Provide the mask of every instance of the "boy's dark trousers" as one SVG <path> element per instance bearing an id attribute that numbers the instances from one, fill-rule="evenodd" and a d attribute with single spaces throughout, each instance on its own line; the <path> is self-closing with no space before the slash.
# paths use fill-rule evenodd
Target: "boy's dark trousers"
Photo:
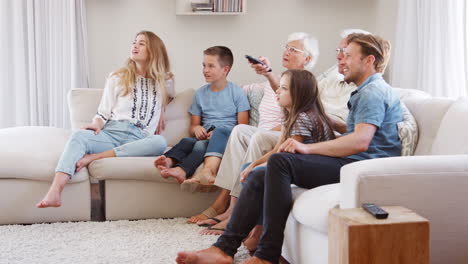
<path id="1" fill-rule="evenodd" d="M 171 158 L 175 161 L 174 167 L 181 167 L 186 173 L 186 179 L 190 178 L 195 172 L 198 167 L 203 161 L 206 156 L 214 156 L 222 158 L 229 137 L 232 130 L 221 127 L 214 130 L 210 140 L 198 140 L 195 138 L 184 138 L 164 155 Z"/>

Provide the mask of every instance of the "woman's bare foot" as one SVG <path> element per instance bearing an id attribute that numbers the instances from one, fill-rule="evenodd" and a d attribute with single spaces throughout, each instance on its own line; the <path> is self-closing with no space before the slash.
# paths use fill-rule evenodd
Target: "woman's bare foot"
<path id="1" fill-rule="evenodd" d="M 36 205 L 37 208 L 58 207 L 62 206 L 61 205 L 61 194 L 59 190 L 53 189 L 51 188 L 42 200 L 38 203 Z"/>
<path id="2" fill-rule="evenodd" d="M 83 168 L 84 167 L 85 167 L 93 161 L 97 159 L 97 155 L 95 154 L 87 154 L 81 158 L 76 164 L 76 168 L 75 172 L 77 172 Z"/>
<path id="3" fill-rule="evenodd" d="M 171 168 L 173 166 L 173 162 L 171 158 L 166 157 L 165 155 L 160 155 L 162 156 L 157 157 L 154 162 L 154 166 L 160 170 Z"/>
<path id="4" fill-rule="evenodd" d="M 212 247 L 202 250 L 198 251 L 186 252 L 179 252 L 177 255 L 176 262 L 179 264 L 233 264 L 233 257 L 229 256 L 224 252 L 220 249 L 212 246 Z"/>
<path id="5" fill-rule="evenodd" d="M 222 235 L 229 221 L 229 219 L 226 219 L 212 226 L 205 228 L 199 232 L 202 235 Z"/>
<path id="6" fill-rule="evenodd" d="M 36 207 L 39 208 L 56 207 L 60 207 L 61 205 L 61 194 L 65 186 L 68 181 L 70 176 L 69 175 L 62 172 L 57 172 L 54 177 L 54 179 L 50 188 L 48 192 L 40 202 L 36 204 Z"/>
<path id="7" fill-rule="evenodd" d="M 271 262 L 258 258 L 254 256 L 243 262 L 240 264 L 272 264 Z"/>
<path id="8" fill-rule="evenodd" d="M 182 168 L 178 167 L 174 167 L 174 168 L 165 169 L 161 170 L 161 176 L 165 178 L 167 178 L 172 177 L 176 179 L 179 184 L 180 184 L 186 180 L 186 173 Z"/>
<path id="9" fill-rule="evenodd" d="M 200 173 L 200 183 L 206 185 L 210 185 L 214 184 L 215 180 L 216 180 L 216 176 L 215 175 L 210 168 L 203 168 Z"/>

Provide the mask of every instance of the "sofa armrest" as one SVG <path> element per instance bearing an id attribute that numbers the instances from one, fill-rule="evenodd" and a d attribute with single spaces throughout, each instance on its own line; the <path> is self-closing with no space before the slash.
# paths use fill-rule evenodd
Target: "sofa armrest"
<path id="1" fill-rule="evenodd" d="M 466 236 L 468 232 L 468 211 L 466 207 L 468 200 L 467 192 L 468 188 L 468 155 L 433 155 L 431 156 L 418 156 L 385 158 L 355 162 L 344 166 L 341 171 L 340 198 L 341 208 L 350 208 L 359 207 L 362 202 L 373 202 L 379 205 L 398 205 L 407 207 L 430 221 L 431 253 L 431 263 L 465 263 L 468 246 L 466 246 Z"/>
<path id="2" fill-rule="evenodd" d="M 465 194 L 468 189 L 468 155 L 448 155 L 440 156 L 427 156 L 394 157 L 361 161 L 346 165 L 341 170 L 340 190 L 342 208 L 350 208 L 359 207 L 362 202 L 374 202 L 380 205 L 403 205 L 412 209 L 416 207 L 431 208 L 435 206 L 442 206 L 448 203 L 452 204 L 468 202 L 468 198 Z"/>

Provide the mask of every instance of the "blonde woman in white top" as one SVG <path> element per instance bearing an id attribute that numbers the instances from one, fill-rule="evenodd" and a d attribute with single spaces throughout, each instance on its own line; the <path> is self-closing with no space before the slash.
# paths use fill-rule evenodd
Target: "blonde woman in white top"
<path id="1" fill-rule="evenodd" d="M 110 74 L 107 80 L 98 110 L 91 123 L 86 125 L 72 135 L 68 141 L 57 165 L 53 182 L 47 194 L 36 206 L 40 208 L 61 206 L 61 194 L 65 185 L 74 174 L 94 160 L 110 157 L 145 156 L 157 156 L 163 153 L 167 145 L 164 137 L 157 135 L 164 126 L 164 110 L 167 103 L 174 95 L 173 81 L 168 57 L 165 46 L 161 39 L 153 33 L 148 31 L 142 31 L 137 34 L 131 46 L 131 54 L 124 67 Z"/>

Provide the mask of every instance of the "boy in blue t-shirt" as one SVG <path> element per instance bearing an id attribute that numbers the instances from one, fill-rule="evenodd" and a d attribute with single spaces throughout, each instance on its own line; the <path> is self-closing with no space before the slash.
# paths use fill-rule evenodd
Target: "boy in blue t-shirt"
<path id="1" fill-rule="evenodd" d="M 247 97 L 240 87 L 226 79 L 233 63 L 233 55 L 229 48 L 222 46 L 215 46 L 204 50 L 203 67 L 203 74 L 207 83 L 196 91 L 189 112 L 191 116 L 191 124 L 189 132 L 193 137 L 189 138 L 184 138 L 170 150 L 163 155 L 156 158 L 154 164 L 161 171 L 161 176 L 165 178 L 172 177 L 181 183 L 191 177 L 200 164 L 204 161 L 204 166 L 200 174 L 200 183 L 208 185 L 213 184 L 231 131 L 236 124 L 248 124 L 248 111 L 250 107 Z"/>

